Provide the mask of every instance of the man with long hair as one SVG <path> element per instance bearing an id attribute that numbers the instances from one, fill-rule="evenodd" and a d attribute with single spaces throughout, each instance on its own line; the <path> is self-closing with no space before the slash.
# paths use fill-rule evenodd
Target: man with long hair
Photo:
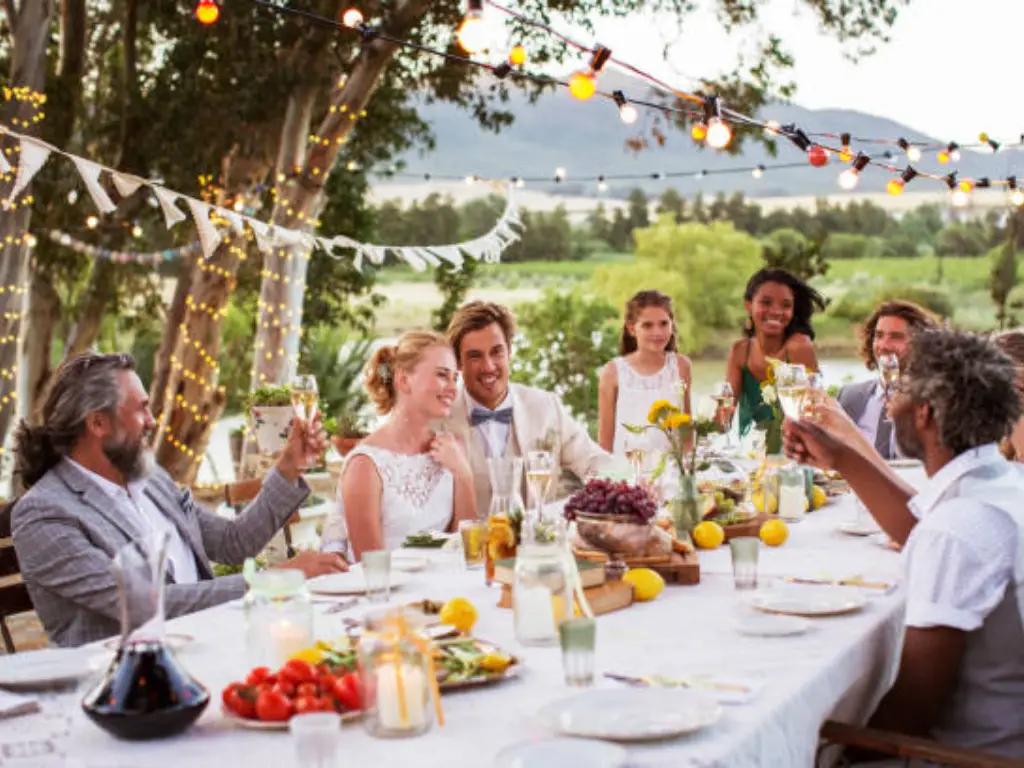
<path id="1" fill-rule="evenodd" d="M 192 612 L 243 596 L 246 585 L 241 574 L 215 578 L 209 560 L 238 565 L 264 548 L 310 492 L 299 472 L 304 456 L 321 452 L 326 440 L 318 422 L 294 422 L 288 441 L 255 500 L 236 518 L 229 520 L 204 510 L 154 462 L 150 444 L 155 427 L 146 392 L 134 370 L 134 360 L 127 354 L 87 354 L 68 360 L 54 373 L 38 425 L 20 424 L 15 438 L 16 472 L 28 492 L 15 504 L 12 516 L 13 538 L 23 577 L 36 610 L 53 644 L 72 647 L 114 635 L 119 631 L 118 590 L 109 565 L 119 549 L 130 544 L 148 545 L 167 537 L 169 548 L 165 609 L 169 618 Z M 311 576 L 347 569 L 338 554 L 303 553 L 280 566 L 298 569 Z"/>

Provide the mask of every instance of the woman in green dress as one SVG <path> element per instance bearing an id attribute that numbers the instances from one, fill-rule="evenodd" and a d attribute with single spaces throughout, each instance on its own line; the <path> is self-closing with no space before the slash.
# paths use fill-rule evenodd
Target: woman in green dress
<path id="1" fill-rule="evenodd" d="M 801 280 L 783 269 L 768 267 L 760 270 L 749 279 L 744 296 L 747 315 L 744 338 L 733 343 L 728 360 L 726 377 L 738 399 L 739 427 L 741 436 L 747 435 L 753 425 L 773 419 L 773 410 L 763 401 L 761 385 L 768 377 L 768 358 L 805 366 L 810 371 L 818 371 L 818 363 L 813 343 L 814 335 L 811 318 L 815 310 L 824 310 L 825 302 L 819 293 Z"/>

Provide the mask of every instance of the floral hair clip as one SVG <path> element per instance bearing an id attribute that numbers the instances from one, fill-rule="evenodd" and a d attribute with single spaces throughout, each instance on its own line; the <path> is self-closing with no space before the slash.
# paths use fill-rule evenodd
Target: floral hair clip
<path id="1" fill-rule="evenodd" d="M 378 364 L 377 371 L 378 376 L 385 382 L 389 382 L 392 378 L 392 372 L 390 364 L 386 362 L 382 362 Z"/>

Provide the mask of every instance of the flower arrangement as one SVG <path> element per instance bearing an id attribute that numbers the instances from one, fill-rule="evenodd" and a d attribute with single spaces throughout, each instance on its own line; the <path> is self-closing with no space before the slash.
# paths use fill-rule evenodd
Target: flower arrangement
<path id="1" fill-rule="evenodd" d="M 755 414 L 757 428 L 765 434 L 765 454 L 769 455 L 781 453 L 782 449 L 782 429 L 784 416 L 776 389 L 776 368 L 784 363 L 774 358 L 766 358 L 767 366 L 767 378 L 760 383 L 763 406 L 758 408 Z"/>

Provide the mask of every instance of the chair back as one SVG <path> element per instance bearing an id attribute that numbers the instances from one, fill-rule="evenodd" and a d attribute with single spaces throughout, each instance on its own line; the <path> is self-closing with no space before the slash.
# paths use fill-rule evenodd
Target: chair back
<path id="1" fill-rule="evenodd" d="M 0 511 L 0 631 L 7 653 L 13 653 L 17 650 L 6 622 L 7 618 L 14 615 L 33 611 L 34 607 L 26 587 L 21 577 L 18 559 L 11 535 L 11 519 L 16 500 L 4 503 Z"/>

